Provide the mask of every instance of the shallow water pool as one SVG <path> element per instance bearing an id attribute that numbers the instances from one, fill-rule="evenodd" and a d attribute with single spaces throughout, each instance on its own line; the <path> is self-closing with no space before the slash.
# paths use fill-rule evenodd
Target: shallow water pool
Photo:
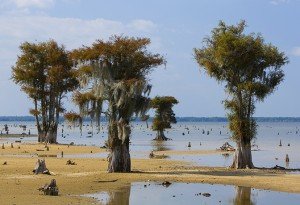
<path id="1" fill-rule="evenodd" d="M 93 197 L 103 204 L 118 205 L 154 205 L 152 204 L 161 205 L 165 205 L 169 204 L 176 205 L 180 205 L 184 204 L 189 205 L 197 204 L 210 205 L 216 205 L 220 204 L 227 205 L 258 205 L 281 204 L 298 205 L 300 202 L 300 194 L 295 194 L 256 189 L 248 187 L 243 187 L 224 185 L 198 184 L 199 183 L 173 183 L 167 187 L 155 182 L 138 182 L 125 185 L 120 185 L 120 189 L 116 191 L 106 191 L 98 193 L 83 195 L 87 197 Z"/>

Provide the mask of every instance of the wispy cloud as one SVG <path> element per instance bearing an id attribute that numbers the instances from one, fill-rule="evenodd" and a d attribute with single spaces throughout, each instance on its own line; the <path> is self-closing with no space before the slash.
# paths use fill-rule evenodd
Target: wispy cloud
<path id="1" fill-rule="evenodd" d="M 51 39 L 55 39 L 58 43 L 63 44 L 69 49 L 77 48 L 83 45 L 89 45 L 97 39 L 107 39 L 112 35 L 143 36 L 149 37 L 154 40 L 152 46 L 154 50 L 158 50 L 160 47 L 160 39 L 157 37 L 156 32 L 157 25 L 151 21 L 141 19 L 137 19 L 129 22 L 114 21 L 100 18 L 88 20 L 76 18 L 60 18 L 43 15 L 19 14 L 21 15 L 0 15 L 0 37 L 6 40 L 0 42 L 0 65 L 0 70 L 4 71 L 8 76 L 8 70 L 6 66 L 3 66 L 3 62 L 12 65 L 16 59 L 17 55 L 19 51 L 18 47 L 23 41 L 36 42 L 45 41 Z"/>
<path id="2" fill-rule="evenodd" d="M 33 7 L 42 8 L 46 8 L 53 5 L 54 4 L 54 0 L 8 0 L 8 2 L 14 5 L 19 8 L 26 8 Z"/>
<path id="3" fill-rule="evenodd" d="M 30 15 L 26 16 L 20 15 L 22 16 L 0 16 L 0 36 L 4 36 L 7 41 L 12 40 L 11 42 L 15 42 L 19 43 L 23 41 L 31 41 L 35 40 L 42 41 L 51 38 L 55 39 L 60 42 L 64 43 L 71 47 L 79 46 L 84 43 L 88 43 L 98 38 L 103 38 L 105 39 L 114 34 L 137 35 L 145 34 L 146 35 L 155 31 L 156 26 L 152 21 L 142 20 L 135 20 L 127 23 L 99 18 L 98 19 L 86 20 L 75 18 L 61 18 L 46 16 L 36 16 Z"/>
<path id="4" fill-rule="evenodd" d="M 294 47 L 292 50 L 291 54 L 295 56 L 300 56 L 300 47 Z"/>
<path id="5" fill-rule="evenodd" d="M 270 4 L 277 5 L 285 3 L 289 3 L 291 1 L 289 0 L 273 0 L 269 2 L 272 3 Z"/>
<path id="6" fill-rule="evenodd" d="M 147 32 L 148 31 L 153 31 L 156 27 L 156 26 L 152 21 L 146 20 L 142 20 L 138 19 L 140 20 L 135 20 L 131 22 L 128 26 L 131 28 L 138 30 Z"/>

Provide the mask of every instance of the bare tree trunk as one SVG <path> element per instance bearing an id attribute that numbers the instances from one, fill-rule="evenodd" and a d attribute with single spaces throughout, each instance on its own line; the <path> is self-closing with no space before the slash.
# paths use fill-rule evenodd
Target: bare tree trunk
<path id="1" fill-rule="evenodd" d="M 237 142 L 237 148 L 235 152 L 233 163 L 231 167 L 232 168 L 240 169 L 249 168 L 254 168 L 254 166 L 252 160 L 251 146 L 251 142 L 250 141 L 246 142 L 242 140 L 244 139 L 239 139 L 239 142 Z"/>
<path id="2" fill-rule="evenodd" d="M 108 172 L 112 173 L 113 172 L 130 172 L 131 170 L 131 162 L 129 150 L 129 146 L 130 126 L 125 121 L 121 119 L 118 123 L 116 122 L 110 122 L 109 131 L 109 144 L 110 150 L 109 159 Z"/>
<path id="3" fill-rule="evenodd" d="M 51 125 L 49 128 L 47 135 L 47 143 L 52 143 L 50 144 L 55 143 L 57 143 L 57 124 L 53 124 L 55 125 Z"/>
<path id="4" fill-rule="evenodd" d="M 156 138 L 153 140 L 161 141 L 165 141 L 169 140 L 166 136 L 165 138 L 164 131 L 162 130 L 158 130 L 157 133 Z"/>
<path id="5" fill-rule="evenodd" d="M 44 130 L 38 129 L 38 142 L 45 142 L 46 140 L 46 132 Z"/>
<path id="6" fill-rule="evenodd" d="M 131 162 L 129 150 L 129 144 L 125 143 L 120 143 L 122 144 L 116 145 L 111 149 L 110 153 L 108 169 L 108 172 L 112 173 L 113 172 L 131 172 Z"/>
<path id="7" fill-rule="evenodd" d="M 238 187 L 240 186 L 236 187 L 236 194 L 233 205 L 254 205 L 254 204 L 251 199 L 251 187 Z"/>

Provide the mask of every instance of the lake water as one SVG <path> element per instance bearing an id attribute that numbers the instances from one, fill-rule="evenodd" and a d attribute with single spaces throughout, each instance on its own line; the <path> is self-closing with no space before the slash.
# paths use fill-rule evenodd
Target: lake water
<path id="1" fill-rule="evenodd" d="M 132 130 L 130 150 L 132 158 L 147 158 L 151 150 L 163 150 L 167 149 L 172 150 L 210 150 L 218 148 L 227 141 L 234 146 L 236 144 L 230 140 L 230 135 L 226 123 L 204 122 L 182 122 L 172 126 L 173 128 L 165 132 L 165 135 L 173 140 L 161 143 L 157 143 L 152 140 L 155 136 L 155 132 L 146 128 L 146 123 L 132 123 Z M 253 142 L 260 151 L 253 151 L 253 161 L 255 166 L 264 167 L 272 167 L 276 165 L 292 168 L 300 168 L 300 134 L 299 130 L 300 126 L 299 122 L 284 123 L 280 122 L 272 123 L 269 122 L 259 123 L 257 137 Z M 81 135 L 78 127 L 73 128 L 67 125 L 60 125 L 58 131 L 58 143 L 69 143 L 74 142 L 75 144 L 88 145 L 103 146 L 107 137 L 107 124 L 103 122 L 99 133 L 95 127 L 94 129 L 86 123 L 83 127 L 83 134 Z M 232 161 L 232 155 L 226 156 L 219 154 L 213 155 L 182 155 L 178 156 L 174 155 L 170 156 L 170 159 L 181 160 L 192 162 L 196 165 L 205 166 L 229 166 Z M 32 135 L 37 133 L 34 122 L 0 122 L 0 129 L 4 134 L 4 124 L 8 124 L 9 129 L 9 133 L 21 134 L 23 132 L 28 133 L 29 129 Z M 106 154 L 90 154 L 75 156 L 72 157 L 106 157 Z M 13 139 L 2 138 L 0 135 L 0 143 L 8 143 L 12 141 L 19 140 L 19 138 Z M 286 153 L 290 159 L 290 163 L 286 165 L 285 160 Z M 25 138 L 21 141 L 29 141 L 36 140 L 36 138 Z M 18 125 L 26 125 L 26 131 Z M 191 142 L 192 148 L 187 148 L 188 142 Z M 279 146 L 280 139 L 283 146 Z"/>
<path id="2" fill-rule="evenodd" d="M 136 183 L 121 185 L 119 189 L 114 191 L 105 191 L 98 193 L 83 195 L 87 197 L 93 197 L 103 204 L 116 205 L 154 205 L 163 205 L 165 204 L 180 205 L 184 204 L 189 205 L 199 204 L 206 205 L 258 205 L 281 204 L 298 205 L 300 201 L 300 194 L 295 194 L 255 189 L 248 187 L 243 187 L 224 185 L 219 185 L 184 183 L 172 183 L 170 186 L 166 187 L 154 182 L 138 182 Z"/>
<path id="3" fill-rule="evenodd" d="M 195 184 L 179 183 L 172 183 L 169 187 L 165 187 L 158 183 L 154 182 L 138 182 L 130 184 L 120 184 L 120 188 L 114 191 L 109 190 L 98 193 L 84 195 L 87 197 L 93 197 L 104 204 L 117 205 L 139 205 L 168 204 L 177 205 L 181 204 L 232 205 L 254 205 L 283 204 L 296 205 L 300 204 L 300 194 L 295 194 L 262 190 L 245 187 L 238 187 L 226 185 Z M 169 141 L 158 143 L 152 140 L 156 133 L 146 128 L 146 123 L 134 123 L 132 129 L 131 145 L 130 146 L 132 158 L 147 158 L 151 150 L 212 150 L 218 148 L 227 141 L 231 144 L 236 145 L 230 139 L 230 134 L 225 123 L 216 123 L 191 122 L 187 123 L 178 123 L 171 129 L 165 133 L 167 137 L 173 139 Z M 299 134 L 300 123 L 259 123 L 257 139 L 252 142 L 257 145 L 260 151 L 253 151 L 253 161 L 256 166 L 263 167 L 272 167 L 276 165 L 292 168 L 300 168 L 300 132 Z M 71 128 L 66 125 L 60 125 L 58 132 L 58 143 L 69 143 L 74 142 L 75 144 L 86 145 L 103 146 L 107 137 L 107 124 L 103 123 L 100 132 L 86 125 L 83 128 L 83 134 L 81 135 L 78 128 Z M 211 155 L 171 155 L 169 159 L 187 161 L 200 166 L 215 166 L 228 167 L 232 162 L 232 155 L 226 156 L 219 154 Z M 4 124 L 8 124 L 10 133 L 21 134 L 30 130 L 31 134 L 37 134 L 35 126 L 33 122 L 0 122 L 0 130 L 4 128 Z M 70 157 L 86 157 L 103 158 L 107 156 L 107 153 L 96 154 L 89 154 L 73 155 Z M 0 143 L 10 143 L 21 138 L 8 139 L 0 136 Z M 25 138 L 21 141 L 37 141 L 36 137 Z M 285 160 L 286 153 L 290 158 L 290 163 L 286 165 Z M 25 130 L 18 126 L 22 124 L 27 126 Z M 201 194 L 210 193 L 209 197 Z M 191 142 L 191 148 L 186 147 Z M 279 146 L 280 139 L 283 146 Z M 93 131 L 94 135 L 89 133 Z"/>

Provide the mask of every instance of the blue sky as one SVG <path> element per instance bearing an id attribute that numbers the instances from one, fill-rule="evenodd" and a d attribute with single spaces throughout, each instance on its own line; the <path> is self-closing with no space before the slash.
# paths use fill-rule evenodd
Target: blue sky
<path id="1" fill-rule="evenodd" d="M 226 96 L 223 89 L 223 85 L 216 82 L 199 69 L 193 58 L 193 48 L 202 46 L 202 39 L 210 33 L 211 29 L 217 26 L 219 20 L 223 20 L 229 24 L 235 24 L 242 19 L 246 20 L 248 25 L 247 32 L 259 32 L 264 36 L 266 41 L 275 45 L 289 57 L 290 63 L 284 67 L 286 75 L 285 80 L 275 93 L 270 96 L 262 103 L 257 104 L 256 116 L 300 116 L 300 98 L 298 90 L 300 86 L 300 29 L 299 25 L 300 13 L 300 0 L 150 0 L 146 1 L 140 0 L 35 0 L 0 0 L 0 111 L 0 115 L 28 115 L 28 111 L 31 106 L 31 102 L 10 79 L 11 73 L 11 67 L 15 62 L 19 52 L 18 47 L 23 41 L 43 41 L 51 38 L 71 49 L 84 45 L 89 45 L 96 39 L 106 39 L 113 34 L 147 37 L 152 39 L 151 51 L 163 54 L 168 62 L 166 68 L 157 68 L 150 77 L 153 85 L 152 96 L 159 95 L 174 95 L 181 103 L 175 107 L 176 116 L 225 116 L 226 113 L 221 102 Z M 68 109 L 73 109 L 69 99 L 65 99 L 65 104 Z"/>

